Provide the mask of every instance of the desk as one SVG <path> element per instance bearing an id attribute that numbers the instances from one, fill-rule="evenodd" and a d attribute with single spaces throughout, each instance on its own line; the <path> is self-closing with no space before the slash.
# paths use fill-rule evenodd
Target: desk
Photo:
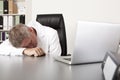
<path id="1" fill-rule="evenodd" d="M 102 74 L 101 65 L 100 63 L 94 64 L 79 65 L 75 65 L 71 66 L 67 64 L 62 63 L 54 60 L 49 54 L 48 56 L 40 57 L 24 57 L 10 56 L 12 57 L 8 56 L 0 56 L 0 80 L 104 80 Z"/>

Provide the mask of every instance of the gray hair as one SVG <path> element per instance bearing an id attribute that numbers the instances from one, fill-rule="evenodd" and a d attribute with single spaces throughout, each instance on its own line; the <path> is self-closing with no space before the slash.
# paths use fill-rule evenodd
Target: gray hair
<path id="1" fill-rule="evenodd" d="M 22 47 L 20 46 L 22 42 L 25 38 L 26 38 L 30 36 L 30 33 L 27 26 L 23 24 L 17 24 L 19 25 L 15 25 L 9 32 L 9 40 L 11 44 L 15 47 Z"/>

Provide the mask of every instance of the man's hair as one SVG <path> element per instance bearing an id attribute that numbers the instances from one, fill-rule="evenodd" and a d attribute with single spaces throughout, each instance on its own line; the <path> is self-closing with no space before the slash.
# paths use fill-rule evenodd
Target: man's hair
<path id="1" fill-rule="evenodd" d="M 25 38 L 26 38 L 30 36 L 30 33 L 27 26 L 23 24 L 17 24 L 19 25 L 15 25 L 9 32 L 9 40 L 11 44 L 15 47 L 22 47 L 20 46 L 22 42 Z"/>

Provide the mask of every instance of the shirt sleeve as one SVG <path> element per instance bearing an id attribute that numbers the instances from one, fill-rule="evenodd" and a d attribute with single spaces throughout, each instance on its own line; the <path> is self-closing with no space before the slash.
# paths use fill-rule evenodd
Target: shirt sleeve
<path id="1" fill-rule="evenodd" d="M 8 39 L 6 40 L 2 43 L 0 45 L 0 55 L 11 56 L 22 56 L 23 54 L 22 53 L 25 48 L 16 48 L 11 45 Z"/>
<path id="2" fill-rule="evenodd" d="M 53 35 L 51 36 L 49 48 L 49 53 L 53 55 L 54 56 L 60 56 L 61 54 L 61 48 L 58 35 L 56 30 L 54 30 L 53 33 Z"/>

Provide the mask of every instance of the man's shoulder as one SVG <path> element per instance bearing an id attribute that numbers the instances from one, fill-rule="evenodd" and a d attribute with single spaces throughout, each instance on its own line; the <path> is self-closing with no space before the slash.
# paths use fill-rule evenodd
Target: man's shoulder
<path id="1" fill-rule="evenodd" d="M 46 26 L 44 27 L 46 32 L 50 34 L 58 32 L 56 30 L 48 26 Z"/>
<path id="2" fill-rule="evenodd" d="M 47 38 L 52 38 L 57 36 L 58 35 L 56 30 L 50 27 L 46 26 L 44 28 L 46 35 Z"/>
<path id="3" fill-rule="evenodd" d="M 12 45 L 8 39 L 7 39 L 1 43 L 0 46 L 1 47 L 5 47 L 8 46 L 6 47 L 10 46 L 8 47 L 12 46 Z"/>

